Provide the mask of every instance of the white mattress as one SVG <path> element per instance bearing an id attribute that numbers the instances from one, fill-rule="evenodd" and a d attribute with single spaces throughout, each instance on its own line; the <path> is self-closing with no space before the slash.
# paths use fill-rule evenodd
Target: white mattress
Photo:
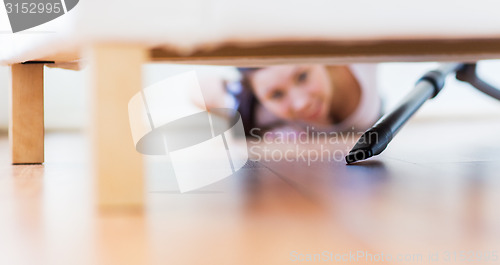
<path id="1" fill-rule="evenodd" d="M 11 34 L 4 8 L 0 9 L 0 63 L 6 64 L 33 59 L 33 56 L 48 55 L 61 51 L 74 49 L 91 42 L 104 41 L 117 42 L 121 41 L 143 43 L 150 46 L 167 45 L 182 54 L 188 54 L 197 49 L 207 49 L 229 42 L 244 44 L 250 42 L 289 40 L 347 40 L 436 39 L 500 38 L 500 2 L 496 0 L 457 1 L 447 0 L 423 0 L 410 2 L 398 0 L 357 0 L 353 1 L 329 0 L 292 0 L 280 1 L 258 0 L 247 1 L 227 0 L 186 0 L 178 1 L 144 0 L 139 1 L 123 0 L 83 0 L 69 13 L 59 18 L 25 32 Z"/>

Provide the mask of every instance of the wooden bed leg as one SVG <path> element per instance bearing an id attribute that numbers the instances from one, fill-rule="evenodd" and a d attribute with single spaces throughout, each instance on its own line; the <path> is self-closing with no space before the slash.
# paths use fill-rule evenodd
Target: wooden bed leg
<path id="1" fill-rule="evenodd" d="M 29 64 L 16 64 L 11 66 L 10 120 L 9 129 L 9 136 L 11 151 L 12 164 L 40 164 L 44 162 L 44 116 L 43 79 L 44 63 L 31 63 Z"/>
<path id="2" fill-rule="evenodd" d="M 135 149 L 128 118 L 128 103 L 132 96 L 142 89 L 142 64 L 146 61 L 147 50 L 139 46 L 104 44 L 99 44 L 90 47 L 88 57 L 90 61 L 90 74 L 92 90 L 91 105 L 91 117 L 92 160 L 96 187 L 97 203 L 100 210 L 142 210 L 144 199 L 144 173 L 142 157 Z"/>

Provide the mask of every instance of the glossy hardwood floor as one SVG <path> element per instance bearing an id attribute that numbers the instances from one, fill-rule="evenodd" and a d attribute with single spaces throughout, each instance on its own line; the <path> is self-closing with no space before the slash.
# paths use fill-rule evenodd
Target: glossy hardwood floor
<path id="1" fill-rule="evenodd" d="M 277 143 L 264 145 L 272 150 L 292 150 L 285 159 L 251 161 L 233 176 L 199 190 L 182 194 L 178 190 L 168 161 L 161 157 L 148 157 L 146 170 L 147 186 L 147 206 L 144 212 L 97 212 L 94 208 L 94 191 L 89 165 L 89 152 L 85 135 L 78 133 L 48 133 L 46 137 L 46 163 L 42 166 L 33 165 L 13 166 L 9 164 L 7 135 L 0 137 L 0 264 L 276 264 L 496 264 L 500 263 L 500 182 L 500 117 L 492 116 L 472 119 L 444 119 L 411 121 L 400 133 L 383 154 L 368 161 L 349 166 L 344 165 L 340 151 L 353 145 L 354 137 L 338 142 L 304 144 L 300 145 Z M 299 150 L 322 150 L 329 149 L 333 155 L 323 161 L 312 161 L 311 152 L 304 160 Z M 250 154 L 254 160 L 260 154 L 257 147 Z"/>

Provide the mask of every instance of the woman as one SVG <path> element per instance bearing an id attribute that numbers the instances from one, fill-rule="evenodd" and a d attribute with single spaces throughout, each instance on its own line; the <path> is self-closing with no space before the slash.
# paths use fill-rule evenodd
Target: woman
<path id="1" fill-rule="evenodd" d="M 381 111 L 380 101 L 376 89 L 376 66 L 367 64 L 355 64 L 347 66 L 304 65 L 283 65 L 260 68 L 240 68 L 241 79 L 234 82 L 225 82 L 224 91 L 233 97 L 229 101 L 233 107 L 238 109 L 242 117 L 247 136 L 255 128 L 259 128 L 259 132 L 276 129 L 284 128 L 296 130 L 302 130 L 309 126 L 314 126 L 315 130 L 336 131 L 345 131 L 350 130 L 361 131 L 367 129 L 380 117 Z M 205 95 L 205 100 L 208 108 L 228 105 L 220 101 L 222 97 L 211 90 L 210 95 Z M 202 81 L 202 88 L 206 88 L 206 83 Z"/>

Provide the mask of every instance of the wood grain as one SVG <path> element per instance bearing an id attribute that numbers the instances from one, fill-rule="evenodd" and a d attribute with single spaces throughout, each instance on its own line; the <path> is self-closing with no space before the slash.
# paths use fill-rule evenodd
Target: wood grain
<path id="1" fill-rule="evenodd" d="M 334 64 L 392 62 L 456 61 L 467 62 L 474 62 L 479 60 L 496 59 L 500 58 L 500 40 L 497 36 L 490 38 L 448 39 L 396 39 L 374 40 L 299 40 L 255 41 L 229 40 L 224 43 L 207 44 L 201 45 L 189 53 L 181 53 L 176 49 L 166 45 L 147 47 L 150 54 L 149 61 L 158 62 L 166 62 L 184 64 L 228 65 L 239 66 L 260 66 L 282 64 L 316 63 L 327 64 Z M 81 47 L 74 48 L 50 55 L 30 58 L 31 61 L 43 60 L 54 61 L 65 69 L 69 64 L 77 65 L 77 60 L 86 60 Z M 76 66 L 68 66 L 74 69 Z"/>
<path id="2" fill-rule="evenodd" d="M 450 61 L 474 62 L 478 60 L 500 58 L 500 39 L 496 38 L 490 39 L 453 39 L 441 40 L 437 39 L 361 40 L 343 40 L 331 41 L 299 40 L 293 41 L 287 40 L 267 42 L 237 41 L 237 40 L 211 46 L 202 46 L 197 50 L 189 54 L 181 54 L 168 47 L 158 47 L 151 50 L 151 57 L 153 61 L 166 61 L 190 64 L 213 64 L 220 65 L 253 66 L 280 64 L 313 63 L 340 64 L 366 62 L 381 62 Z"/>
<path id="3" fill-rule="evenodd" d="M 11 106 L 9 131 L 11 148 L 12 164 L 40 164 L 44 162 L 44 123 L 43 70 L 44 64 L 16 64 L 11 66 L 11 86 L 10 106 Z"/>
<path id="4" fill-rule="evenodd" d="M 393 261 L 378 261 L 371 264 L 438 264 L 498 264 L 498 260 L 464 260 L 445 260 L 445 251 L 463 251 L 487 254 L 500 251 L 500 215 L 498 208 L 500 201 L 500 152 L 500 142 L 496 140 L 500 130 L 500 118 L 495 117 L 453 120 L 446 119 L 426 120 L 411 120 L 382 154 L 362 163 L 348 166 L 336 156 L 332 161 L 305 161 L 296 153 L 289 153 L 289 160 L 265 161 L 264 157 L 247 165 L 232 176 L 196 191 L 179 194 L 175 178 L 168 169 L 168 159 L 156 157 L 146 159 L 148 191 L 145 195 L 148 202 L 147 211 L 134 214 L 108 214 L 94 211 L 92 173 L 88 159 L 92 154 L 88 137 L 78 133 L 51 133 L 46 135 L 47 161 L 45 166 L 33 165 L 11 166 L 6 156 L 7 139 L 0 136 L 0 250 L 0 264 L 215 264 L 242 264 L 369 264 L 365 259 L 346 261 L 292 261 L 291 253 L 321 253 L 325 251 L 337 254 L 360 251 L 393 255 Z M 340 143 L 325 142 L 323 149 L 344 151 L 356 141 L 351 137 Z M 295 144 L 262 144 L 273 150 L 295 150 Z M 298 144 L 300 149 L 321 151 L 322 142 Z M 398 254 L 410 255 L 411 261 L 397 261 Z M 429 261 L 428 254 L 440 252 L 439 260 Z M 305 158 L 313 160 L 316 156 L 305 153 Z"/>

